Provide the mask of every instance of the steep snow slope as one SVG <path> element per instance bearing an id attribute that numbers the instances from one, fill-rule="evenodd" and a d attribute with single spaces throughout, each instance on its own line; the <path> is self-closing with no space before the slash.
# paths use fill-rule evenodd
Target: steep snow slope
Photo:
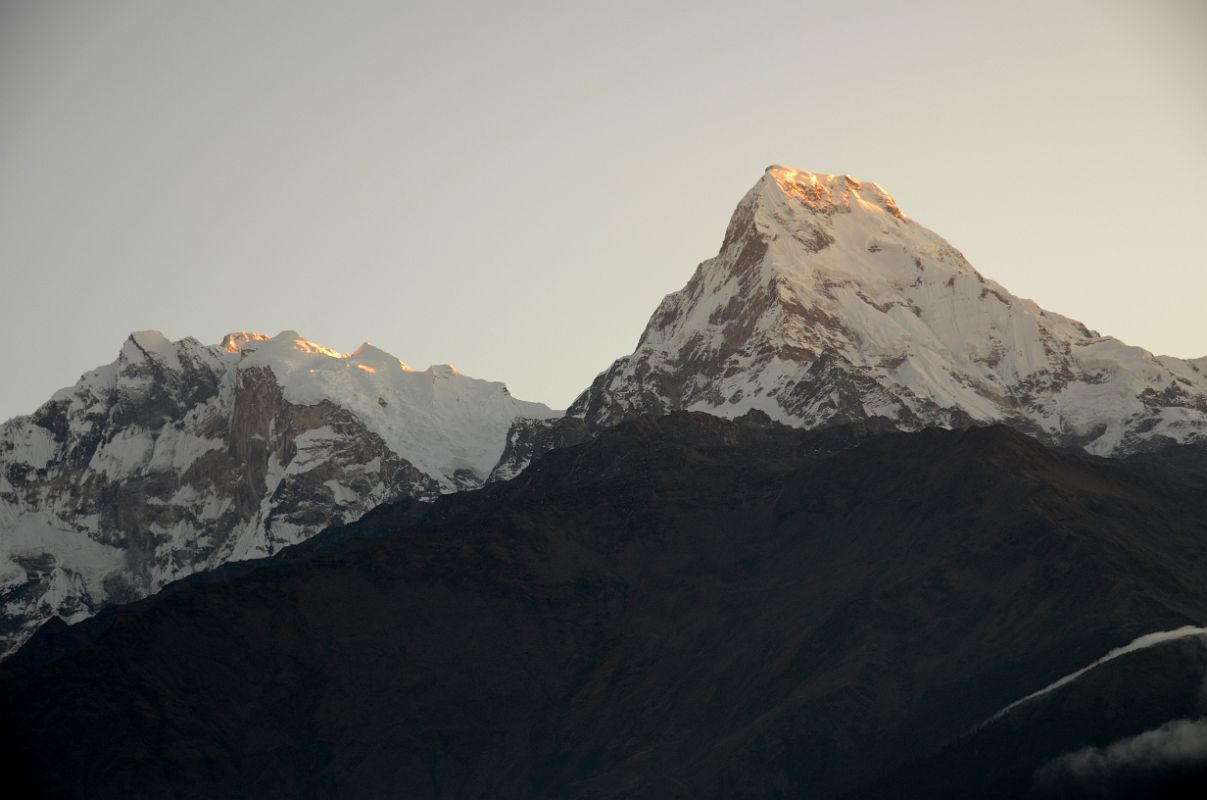
<path id="1" fill-rule="evenodd" d="M 76 385 L 62 390 L 31 416 L 15 418 L 0 427 L 0 654 L 7 652 L 53 613 L 75 621 L 104 605 L 145 595 L 173 579 L 229 561 L 270 554 L 331 524 L 354 519 L 378 503 L 404 495 L 422 498 L 483 483 L 502 453 L 508 428 L 517 419 L 555 416 L 546 406 L 513 399 L 502 384 L 465 377 L 448 364 L 418 372 L 368 343 L 347 356 L 308 341 L 291 330 L 274 337 L 247 333 L 229 334 L 219 346 L 203 346 L 191 337 L 173 343 L 155 331 L 132 333 L 114 362 L 84 375 Z"/>
<path id="2" fill-rule="evenodd" d="M 1161 357 L 1090 330 L 1077 321 L 1046 311 L 980 275 L 953 246 L 902 213 L 891 196 L 875 183 L 772 166 L 737 206 L 718 256 L 700 265 L 684 289 L 666 297 L 652 317 L 634 353 L 613 363 L 567 411 L 597 428 L 634 414 L 690 408 L 733 418 L 755 408 L 791 425 L 814 426 L 834 421 L 885 417 L 903 429 L 1004 422 L 1056 445 L 1079 445 L 1096 454 L 1121 454 L 1165 443 L 1201 440 L 1207 430 L 1207 361 Z"/>

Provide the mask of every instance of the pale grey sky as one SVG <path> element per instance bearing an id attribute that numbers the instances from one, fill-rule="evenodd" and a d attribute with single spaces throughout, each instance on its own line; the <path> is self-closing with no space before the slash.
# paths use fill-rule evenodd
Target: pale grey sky
<path id="1" fill-rule="evenodd" d="M 614 358 L 630 352 L 660 297 L 684 284 L 698 262 L 715 254 L 734 205 L 771 162 L 877 181 L 894 194 L 903 210 L 959 247 L 980 270 L 1015 292 L 1135 345 L 1178 356 L 1207 356 L 1207 147 L 1207 5 L 1194 0 L 979 3 L 959 2 L 482 2 L 0 2 L 0 337 L 0 419 L 29 411 L 88 369 L 114 359 L 128 331 L 147 328 L 216 343 L 227 330 L 297 331 L 345 352 L 367 339 L 419 368 L 450 361 L 470 375 L 506 381 L 514 395 L 562 407 Z"/>

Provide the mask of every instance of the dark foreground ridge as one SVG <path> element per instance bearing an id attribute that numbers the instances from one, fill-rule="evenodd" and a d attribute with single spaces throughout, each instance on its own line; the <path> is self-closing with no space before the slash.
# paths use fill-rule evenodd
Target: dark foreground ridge
<path id="1" fill-rule="evenodd" d="M 388 506 L 267 562 L 236 565 L 74 627 L 48 625 L 0 670 L 0 702 L 7 781 L 33 796 L 606 798 L 1110 795 L 1111 776 L 1036 771 L 1069 751 L 1134 736 L 1173 720 L 1195 717 L 1206 657 L 1201 637 L 1188 637 L 1124 656 L 969 737 L 964 734 L 1000 709 L 1142 635 L 1207 622 L 1207 457 L 1191 449 L 1115 462 L 1053 451 L 1005 427 L 876 435 L 865 426 L 807 433 L 752 416 L 731 422 L 696 413 L 626 422 L 583 445 L 553 451 L 512 481 L 438 500 L 425 515 L 414 503 Z M 1149 795 L 1197 785 L 1198 774 L 1184 763 L 1175 771 L 1135 767 L 1118 786 Z"/>

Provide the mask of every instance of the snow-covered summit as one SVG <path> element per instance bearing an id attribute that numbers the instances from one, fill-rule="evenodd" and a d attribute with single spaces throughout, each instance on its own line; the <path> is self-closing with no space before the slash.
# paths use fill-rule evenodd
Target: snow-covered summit
<path id="1" fill-rule="evenodd" d="M 789 424 L 813 426 L 833 421 L 886 417 L 902 428 L 1005 422 L 1055 444 L 1082 446 L 1097 454 L 1121 454 L 1170 442 L 1198 441 L 1207 436 L 1207 371 L 1205 361 L 1160 357 L 1089 330 L 1081 323 L 1043 309 L 979 274 L 956 248 L 903 213 L 889 193 L 876 184 L 844 175 L 823 175 L 783 166 L 770 166 L 736 207 L 718 256 L 701 264 L 684 289 L 667 296 L 653 315 L 634 353 L 613 363 L 567 412 L 594 426 L 611 424 L 629 415 L 687 408 L 733 417 L 755 408 Z"/>
<path id="2" fill-rule="evenodd" d="M 780 195 L 799 201 L 813 210 L 828 213 L 839 210 L 853 210 L 857 208 L 877 213 L 887 213 L 901 219 L 905 219 L 892 196 L 877 183 L 865 183 L 847 175 L 819 174 L 781 165 L 772 165 L 766 169 L 764 183 L 773 182 Z"/>
<path id="3" fill-rule="evenodd" d="M 558 416 L 546 406 L 513 398 L 502 383 L 466 377 L 447 364 L 416 372 L 391 353 L 366 343 L 346 355 L 288 330 L 274 336 L 251 332 L 230 333 L 214 346 L 189 338 L 172 341 L 156 331 L 138 331 L 127 337 L 115 361 L 88 372 L 31 415 L 0 425 L 0 655 L 18 643 L 38 624 L 56 613 L 70 620 L 88 615 L 105 604 L 146 595 L 172 579 L 231 560 L 267 555 L 333 524 L 352 520 L 376 505 L 403 496 L 425 498 L 483 483 L 500 457 L 513 421 Z"/>

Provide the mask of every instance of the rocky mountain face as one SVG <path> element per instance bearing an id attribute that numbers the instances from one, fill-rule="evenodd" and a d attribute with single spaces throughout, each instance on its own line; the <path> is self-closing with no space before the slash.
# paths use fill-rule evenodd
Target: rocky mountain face
<path id="1" fill-rule="evenodd" d="M 683 289 L 666 297 L 653 315 L 635 351 L 604 371 L 567 411 L 595 429 L 635 415 L 689 409 L 733 418 L 755 408 L 786 424 L 807 427 L 882 416 L 901 430 L 1003 423 L 1057 446 L 1076 446 L 1096 454 L 1113 456 L 1207 437 L 1207 358 L 1194 360 L 1161 357 L 1090 330 L 1078 322 L 1045 310 L 980 275 L 954 247 L 904 214 L 882 187 L 845 176 L 821 175 L 775 165 L 769 169 L 737 206 L 718 256 L 701 264 Z"/>
<path id="2" fill-rule="evenodd" d="M 546 406 L 513 399 L 502 384 L 467 378 L 446 364 L 415 372 L 396 358 L 368 344 L 345 356 L 288 331 L 272 338 L 257 334 L 231 334 L 218 346 L 205 346 L 190 338 L 173 343 L 154 331 L 131 334 L 115 362 L 86 374 L 31 415 L 14 419 L 0 427 L 0 654 L 6 654 L 53 614 L 75 621 L 110 603 L 146 596 L 173 579 L 229 561 L 269 555 L 332 524 L 354 520 L 373 506 L 402 497 L 426 498 L 482 484 L 498 460 L 513 420 L 554 416 Z"/>
<path id="3" fill-rule="evenodd" d="M 0 669 L 0 748 L 6 785 L 52 797 L 404 797 L 659 798 L 1102 796 L 1096 771 L 1139 752 L 1179 759 L 1178 739 L 1200 713 L 1207 572 L 1201 553 L 1207 515 L 1207 451 L 1191 446 L 1112 460 L 1054 450 L 1005 426 L 878 435 L 861 425 L 812 431 L 783 427 L 755 410 L 734 421 L 689 412 L 625 421 L 583 444 L 554 449 L 514 479 L 420 504 L 389 505 L 264 561 L 236 563 L 129 606 L 115 606 L 75 626 L 48 625 Z M 1132 788 L 1162 786 L 1161 757 L 1153 757 Z"/>
<path id="4" fill-rule="evenodd" d="M 557 418 L 539 418 L 517 419 L 508 432 L 503 452 L 488 479 L 489 482 L 508 480 L 516 476 L 534 461 L 551 450 L 582 443 L 589 440 L 592 434 L 583 419 L 568 416 Z"/>

